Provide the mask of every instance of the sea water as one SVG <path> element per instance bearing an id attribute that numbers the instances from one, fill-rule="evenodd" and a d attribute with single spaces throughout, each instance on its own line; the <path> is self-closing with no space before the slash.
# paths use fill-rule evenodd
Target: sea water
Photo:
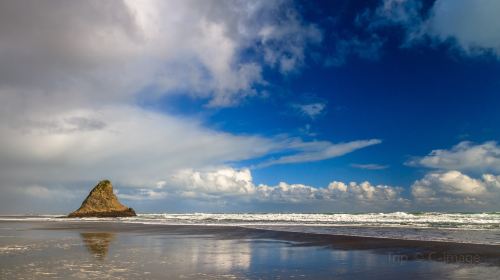
<path id="1" fill-rule="evenodd" d="M 454 213 L 422 212 L 416 213 L 395 212 L 391 213 L 361 213 L 357 214 L 341 213 L 193 213 L 173 214 L 169 213 L 147 214 L 140 214 L 136 217 L 118 218 L 88 218 L 76 219 L 60 218 L 60 215 L 24 216 L 0 216 L 0 220 L 9 221 L 21 220 L 30 221 L 98 221 L 122 223 L 134 223 L 166 225 L 202 225 L 225 226 L 238 226 L 263 229 L 325 234 L 335 234 L 357 236 L 414 240 L 442 241 L 479 244 L 500 245 L 500 213 Z"/>

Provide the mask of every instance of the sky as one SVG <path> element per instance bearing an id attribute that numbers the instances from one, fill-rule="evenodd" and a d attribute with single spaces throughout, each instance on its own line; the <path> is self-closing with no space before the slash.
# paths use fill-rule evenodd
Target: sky
<path id="1" fill-rule="evenodd" d="M 342 0 L 320 1 L 210 1 L 94 1 L 25 0 L 0 2 L 0 214 L 63 213 L 76 209 L 92 187 L 101 179 L 110 179 L 120 200 L 140 212 L 293 212 L 500 211 L 500 56 L 499 1 L 493 0 L 382 0 L 364 1 Z"/>

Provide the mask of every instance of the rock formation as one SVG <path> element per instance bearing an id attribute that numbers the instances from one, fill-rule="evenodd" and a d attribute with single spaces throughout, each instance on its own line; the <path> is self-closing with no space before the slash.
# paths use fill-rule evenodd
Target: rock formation
<path id="1" fill-rule="evenodd" d="M 134 210 L 121 204 L 116 196 L 113 192 L 113 188 L 111 182 L 108 180 L 103 180 L 98 183 L 83 202 L 79 209 L 69 214 L 68 217 L 72 218 L 75 217 L 124 217 L 137 216 Z"/>

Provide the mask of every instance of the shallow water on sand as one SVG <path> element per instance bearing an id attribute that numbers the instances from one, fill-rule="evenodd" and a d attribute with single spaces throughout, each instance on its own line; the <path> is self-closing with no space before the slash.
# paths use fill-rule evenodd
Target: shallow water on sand
<path id="1" fill-rule="evenodd" d="M 70 223 L 28 222 L 0 222 L 0 279 L 288 279 L 292 278 L 305 279 L 399 279 L 403 278 L 420 279 L 495 279 L 500 272 L 499 266 L 477 262 L 460 262 L 450 263 L 446 261 L 408 260 L 400 255 L 363 250 L 341 250 L 318 246 L 303 246 L 298 242 L 247 235 L 237 238 L 230 227 L 211 233 L 202 226 L 192 228 L 188 231 L 176 231 L 158 226 L 136 225 L 132 228 L 125 227 L 111 228 L 97 224 L 80 226 L 76 223 Z"/>

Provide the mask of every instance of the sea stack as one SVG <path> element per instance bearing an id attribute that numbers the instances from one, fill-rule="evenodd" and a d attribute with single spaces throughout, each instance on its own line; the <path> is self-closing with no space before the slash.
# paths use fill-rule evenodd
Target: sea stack
<path id="1" fill-rule="evenodd" d="M 108 180 L 102 180 L 95 186 L 81 205 L 79 209 L 78 209 L 67 216 L 71 218 L 78 217 L 126 217 L 137 216 L 134 210 L 125 206 L 119 202 L 117 197 L 113 192 L 113 188 L 111 182 Z"/>

